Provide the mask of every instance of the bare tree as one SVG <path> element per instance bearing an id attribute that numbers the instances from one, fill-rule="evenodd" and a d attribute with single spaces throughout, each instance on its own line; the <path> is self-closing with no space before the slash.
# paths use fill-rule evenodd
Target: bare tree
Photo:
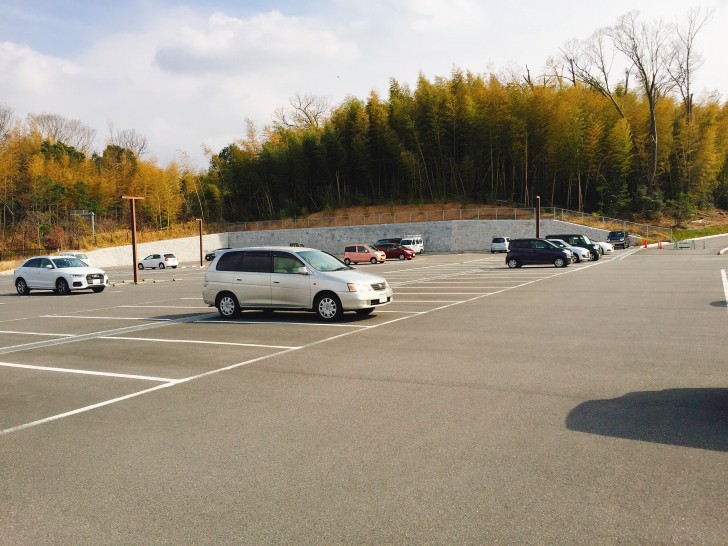
<path id="1" fill-rule="evenodd" d="M 275 110 L 274 115 L 274 123 L 280 126 L 288 128 L 294 128 L 317 129 L 323 127 L 331 109 L 330 98 L 307 93 L 305 94 L 296 94 L 289 102 L 289 107 L 280 107 Z"/>
<path id="2" fill-rule="evenodd" d="M 76 149 L 87 155 L 92 151 L 92 147 L 95 140 L 96 134 L 95 130 L 78 120 L 70 120 L 56 114 L 45 113 L 41 114 L 28 114 L 27 119 L 30 129 L 39 132 L 46 139 L 56 142 L 61 142 Z"/>
<path id="3" fill-rule="evenodd" d="M 0 104 L 0 140 L 2 140 L 11 130 L 15 120 L 15 118 L 13 110 L 5 104 Z"/>
<path id="4" fill-rule="evenodd" d="M 617 25 L 609 31 L 615 46 L 631 62 L 642 91 L 649 107 L 650 123 L 649 133 L 650 139 L 650 164 L 647 179 L 647 192 L 651 193 L 657 176 L 658 158 L 658 133 L 656 123 L 656 104 L 674 85 L 667 69 L 673 63 L 674 52 L 670 42 L 671 28 L 662 21 L 657 21 L 651 25 L 638 20 L 638 12 L 632 11 L 618 19 Z"/>
<path id="5" fill-rule="evenodd" d="M 608 29 L 600 29 L 585 41 L 571 41 L 560 51 L 567 65 L 573 81 L 579 81 L 590 87 L 605 97 L 608 98 L 623 119 L 625 115 L 614 89 L 611 74 L 616 52 L 611 46 L 609 38 Z M 625 76 L 625 89 L 628 83 L 628 72 Z"/>
<path id="6" fill-rule="evenodd" d="M 704 13 L 700 7 L 689 10 L 684 24 L 676 23 L 672 45 L 674 52 L 671 63 L 667 68 L 670 78 L 680 94 L 685 108 L 686 119 L 689 124 L 692 119 L 693 96 L 692 91 L 692 77 L 694 73 L 703 63 L 702 57 L 695 49 L 695 42 L 697 34 L 712 17 L 713 12 L 709 10 Z"/>
<path id="7" fill-rule="evenodd" d="M 107 123 L 109 130 L 109 138 L 108 143 L 129 150 L 138 158 L 139 158 L 147 152 L 147 140 L 145 136 L 137 132 L 133 129 L 127 129 L 119 131 L 115 133 L 112 122 Z"/>

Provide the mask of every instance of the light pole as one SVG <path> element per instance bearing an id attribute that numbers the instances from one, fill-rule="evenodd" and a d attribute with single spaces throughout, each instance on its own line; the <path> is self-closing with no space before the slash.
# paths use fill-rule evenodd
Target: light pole
<path id="1" fill-rule="evenodd" d="M 202 222 L 203 222 L 202 218 L 195 218 L 198 223 L 199 231 L 199 235 L 200 265 L 201 269 L 203 266 L 203 239 Z"/>
<path id="2" fill-rule="evenodd" d="M 540 212 L 541 214 L 540 207 L 540 195 L 537 195 L 536 198 L 537 203 L 536 212 L 536 238 L 540 238 Z"/>
<path id="3" fill-rule="evenodd" d="M 145 197 L 122 196 L 122 199 L 126 199 L 130 201 L 130 225 L 132 237 L 132 251 L 133 263 L 134 283 L 138 285 L 137 253 L 136 242 L 136 230 L 135 207 L 135 202 L 138 200 L 143 200 Z"/>

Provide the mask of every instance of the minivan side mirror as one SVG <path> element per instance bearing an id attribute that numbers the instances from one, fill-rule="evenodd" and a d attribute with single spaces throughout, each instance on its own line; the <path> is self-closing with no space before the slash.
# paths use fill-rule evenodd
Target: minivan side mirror
<path id="1" fill-rule="evenodd" d="M 296 273 L 299 274 L 304 275 L 308 275 L 309 273 L 308 269 L 304 266 L 301 266 L 297 268 Z"/>

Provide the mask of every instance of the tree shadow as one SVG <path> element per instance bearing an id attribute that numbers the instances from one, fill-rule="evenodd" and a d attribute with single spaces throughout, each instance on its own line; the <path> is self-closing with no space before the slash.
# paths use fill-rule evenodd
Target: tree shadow
<path id="1" fill-rule="evenodd" d="M 587 401 L 574 408 L 566 418 L 566 427 L 571 430 L 613 437 L 719 451 L 728 452 L 728 388 L 682 388 L 657 391 L 635 392 L 614 399 L 594 400 Z"/>

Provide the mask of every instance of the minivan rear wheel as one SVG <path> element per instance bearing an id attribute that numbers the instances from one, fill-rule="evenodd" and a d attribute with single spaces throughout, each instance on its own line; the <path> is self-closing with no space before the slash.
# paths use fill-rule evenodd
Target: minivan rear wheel
<path id="1" fill-rule="evenodd" d="M 236 297 L 230 293 L 223 293 L 218 296 L 216 306 L 220 315 L 224 318 L 235 318 L 240 312 L 240 306 Z"/>

